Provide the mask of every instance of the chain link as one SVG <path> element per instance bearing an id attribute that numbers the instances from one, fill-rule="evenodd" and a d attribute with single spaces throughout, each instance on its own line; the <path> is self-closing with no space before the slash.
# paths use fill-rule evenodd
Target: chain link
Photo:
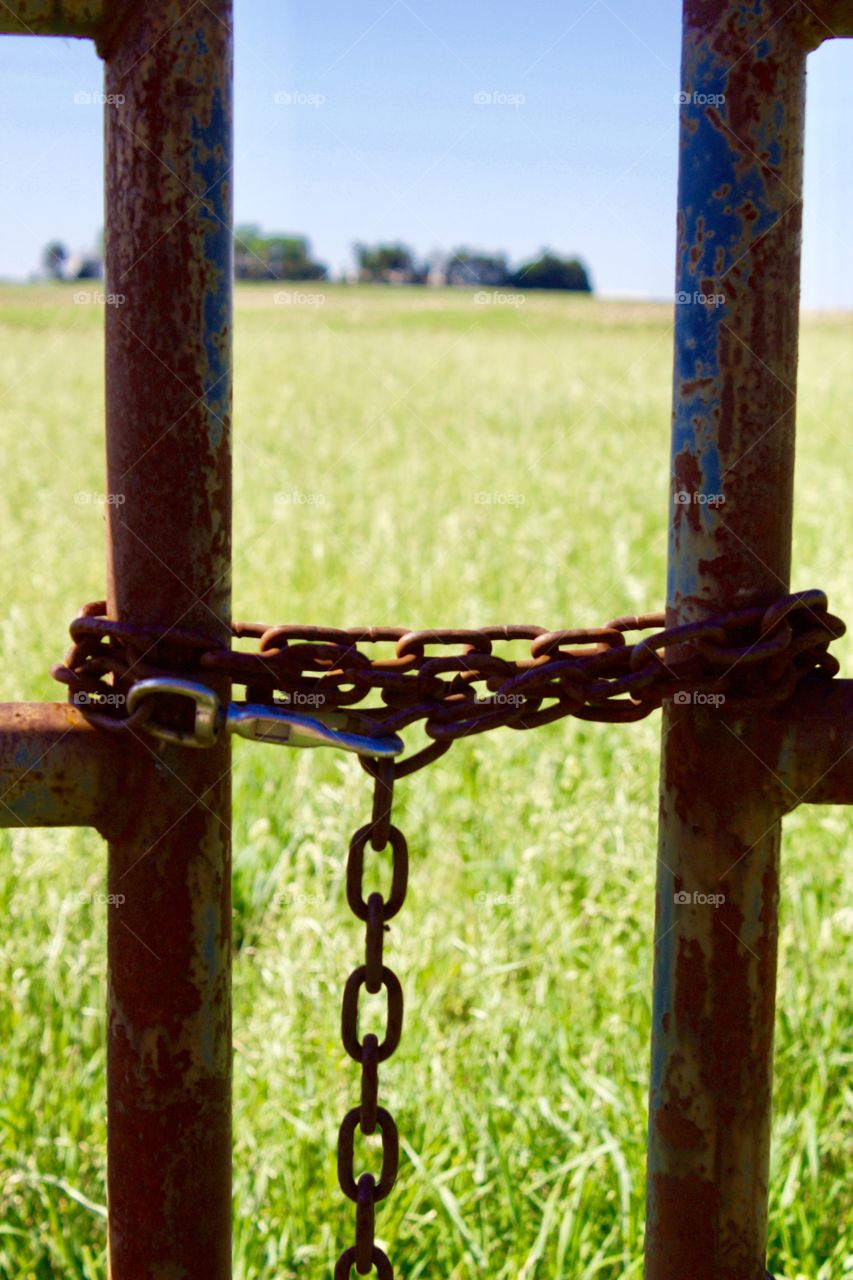
<path id="1" fill-rule="evenodd" d="M 610 723 L 640 720 L 673 696 L 721 695 L 742 707 L 779 705 L 814 670 L 832 678 L 840 667 L 827 646 L 845 632 L 845 624 L 828 612 L 826 595 L 813 590 L 783 596 L 768 607 L 750 608 L 667 628 L 662 614 L 618 618 L 597 629 L 548 631 L 536 625 L 413 631 L 393 627 L 341 630 L 314 626 L 234 624 L 233 639 L 256 641 L 256 652 L 214 646 L 207 636 L 181 628 L 164 629 L 108 620 L 103 601 L 85 607 L 71 627 L 73 645 L 64 663 L 53 667 L 54 677 L 69 686 L 70 698 L 98 726 L 121 732 L 140 727 L 155 709 L 156 698 L 148 698 L 128 717 L 123 695 L 141 680 L 174 673 L 201 679 L 220 673 L 246 688 L 252 699 L 318 715 L 341 710 L 350 713 L 353 731 L 378 739 L 421 721 L 432 744 L 395 766 L 397 778 L 413 772 L 446 752 L 455 740 L 503 726 L 525 731 L 567 716 Z M 388 824 L 386 786 L 377 787 L 372 842 L 384 845 Z M 524 657 L 499 654 L 494 646 L 528 645 Z M 631 632 L 652 632 L 631 644 L 625 638 Z"/>
<path id="2" fill-rule="evenodd" d="M 373 822 L 356 830 L 350 843 L 346 872 L 347 901 L 356 918 L 366 924 L 365 963 L 357 967 L 346 981 L 342 1003 L 341 1032 L 345 1051 L 361 1066 L 361 1102 L 346 1114 L 339 1130 L 337 1158 L 338 1179 L 343 1194 L 356 1203 L 356 1242 L 339 1257 L 334 1274 L 335 1280 L 350 1280 L 353 1264 L 359 1275 L 367 1275 L 375 1266 L 380 1280 L 393 1280 L 393 1268 L 386 1254 L 374 1244 L 375 1206 L 389 1195 L 397 1177 L 399 1162 L 399 1139 L 396 1124 L 389 1112 L 378 1104 L 378 1066 L 392 1055 L 399 1043 L 403 1024 L 403 993 L 398 977 L 383 963 L 384 937 L 388 924 L 405 903 L 408 880 L 408 847 L 403 833 L 391 823 L 394 776 L 393 765 L 364 761 L 364 767 L 374 778 Z M 388 898 L 376 890 L 364 898 L 365 854 L 368 842 L 377 853 L 390 846 L 393 867 Z M 371 994 L 386 991 L 387 1013 L 384 1038 L 370 1032 L 359 1038 L 359 997 L 363 986 Z M 378 1131 L 381 1137 L 381 1168 L 378 1178 L 372 1173 L 355 1174 L 355 1139 L 357 1130 L 369 1137 Z"/>

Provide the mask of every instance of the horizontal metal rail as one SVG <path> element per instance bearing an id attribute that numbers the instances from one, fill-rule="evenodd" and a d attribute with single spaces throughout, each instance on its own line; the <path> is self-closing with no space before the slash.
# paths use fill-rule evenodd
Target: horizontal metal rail
<path id="1" fill-rule="evenodd" d="M 90 826 L 108 837 L 122 821 L 122 816 L 157 778 L 157 759 L 146 735 L 130 739 L 93 729 L 80 711 L 67 703 L 0 703 L 0 828 Z M 757 721 L 752 717 L 732 721 L 732 733 L 741 741 L 744 752 L 760 761 L 764 769 L 764 787 L 780 817 L 802 804 L 853 804 L 853 680 L 807 680 L 786 704 Z"/>
<path id="2" fill-rule="evenodd" d="M 91 826 L 105 836 L 115 829 L 122 807 L 116 804 L 120 795 L 133 795 L 132 762 L 136 753 L 132 744 L 93 729 L 79 710 L 66 703 L 0 704 L 0 827 L 67 826 Z"/>
<path id="3" fill-rule="evenodd" d="M 4 0 L 0 7 L 0 34 L 77 36 L 95 38 L 99 37 L 105 18 L 105 4 L 109 0 Z"/>

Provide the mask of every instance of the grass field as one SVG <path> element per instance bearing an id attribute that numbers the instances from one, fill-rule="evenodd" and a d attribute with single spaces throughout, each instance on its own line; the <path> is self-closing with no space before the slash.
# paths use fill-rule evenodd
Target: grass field
<path id="1" fill-rule="evenodd" d="M 237 293 L 235 615 L 281 621 L 474 625 L 497 620 L 586 626 L 662 603 L 665 564 L 672 309 L 528 295 L 522 306 L 476 304 L 473 293 L 324 288 L 321 301 L 276 305 L 272 288 Z M 526 736 L 503 731 L 460 745 L 430 770 L 400 785 L 400 816 L 413 853 L 410 895 L 387 943 L 408 1000 L 403 1045 L 381 1076 L 383 1097 L 398 1119 L 404 1150 L 399 1185 L 377 1214 L 378 1233 L 406 1280 L 629 1280 L 640 1277 L 657 797 L 658 716 L 636 726 L 553 725 Z M 235 750 L 235 1104 L 235 1278 L 245 1280 L 327 1276 L 338 1247 L 351 1241 L 353 1214 L 337 1189 L 333 1153 L 340 1116 L 356 1100 L 357 1070 L 339 1047 L 340 990 L 362 949 L 361 931 L 347 913 L 342 880 L 347 835 L 368 816 L 367 780 L 352 760 L 318 752 L 278 752 L 240 743 Z M 79 900 L 104 888 L 105 850 L 92 832 L 0 832 L 0 1278 L 105 1277 L 104 911 Z M 2 699 L 61 698 L 46 669 L 65 649 L 67 624 L 80 603 L 103 593 L 102 420 L 102 313 L 61 288 L 0 289 L 0 420 L 6 465 L 0 492 L 0 555 L 4 569 Z M 851 815 L 812 807 L 786 821 L 769 1264 L 787 1280 L 838 1280 L 853 1273 L 850 1119 Z M 824 586 L 838 612 L 853 616 L 847 549 L 853 541 L 850 317 L 809 318 L 803 335 L 794 586 Z M 849 674 L 853 648 L 847 639 L 837 649 Z"/>

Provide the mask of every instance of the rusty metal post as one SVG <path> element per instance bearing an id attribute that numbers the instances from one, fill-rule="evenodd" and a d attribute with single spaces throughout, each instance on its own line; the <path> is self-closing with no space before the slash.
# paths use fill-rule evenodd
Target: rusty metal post
<path id="1" fill-rule="evenodd" d="M 685 0 L 682 89 L 668 620 L 679 624 L 732 608 L 768 603 L 788 589 L 791 542 L 806 54 L 832 32 L 808 9 L 784 0 Z M 780 818 L 791 803 L 774 781 L 782 759 L 756 750 L 767 718 L 734 719 L 724 708 L 668 704 L 664 712 L 647 1186 L 646 1280 L 764 1280 L 778 908 Z"/>
<path id="2" fill-rule="evenodd" d="M 106 61 L 107 291 L 127 301 L 107 308 L 106 347 L 108 491 L 123 498 L 110 506 L 108 574 L 110 616 L 129 621 L 199 628 L 221 643 L 229 635 L 231 502 L 230 441 L 232 268 L 232 45 L 230 0 L 188 5 L 181 0 L 113 4 L 101 44 Z M 109 890 L 126 896 L 121 917 L 111 916 L 109 929 L 108 1124 L 109 1254 L 112 1280 L 224 1280 L 230 1273 L 231 1049 L 230 950 L 230 758 L 228 742 L 201 752 L 145 741 L 136 744 L 139 756 L 156 761 L 126 806 L 124 830 L 109 846 Z"/>

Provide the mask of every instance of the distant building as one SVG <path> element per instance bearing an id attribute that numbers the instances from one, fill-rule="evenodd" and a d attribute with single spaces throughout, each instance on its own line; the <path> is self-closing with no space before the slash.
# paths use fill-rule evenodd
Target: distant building
<path id="1" fill-rule="evenodd" d="M 46 246 L 42 256 L 42 273 L 48 279 L 69 281 L 93 279 L 101 279 L 103 275 L 103 261 L 98 253 L 76 251 L 70 253 L 62 242 L 54 241 Z"/>
<path id="2" fill-rule="evenodd" d="M 440 287 L 447 286 L 476 288 L 489 287 L 499 287 L 507 283 L 510 273 L 506 257 L 500 254 L 490 254 L 460 249 L 449 255 L 436 257 L 431 261 L 427 279 L 429 285 Z"/>
<path id="3" fill-rule="evenodd" d="M 66 261 L 64 265 L 63 278 L 70 280 L 99 280 L 103 278 L 104 270 L 101 258 L 91 254 L 74 253 Z"/>
<path id="4" fill-rule="evenodd" d="M 412 250 L 400 243 L 369 246 L 360 243 L 353 246 L 358 270 L 357 277 L 360 283 L 376 283 L 394 285 L 424 284 L 426 277 L 426 269 L 417 265 Z"/>

